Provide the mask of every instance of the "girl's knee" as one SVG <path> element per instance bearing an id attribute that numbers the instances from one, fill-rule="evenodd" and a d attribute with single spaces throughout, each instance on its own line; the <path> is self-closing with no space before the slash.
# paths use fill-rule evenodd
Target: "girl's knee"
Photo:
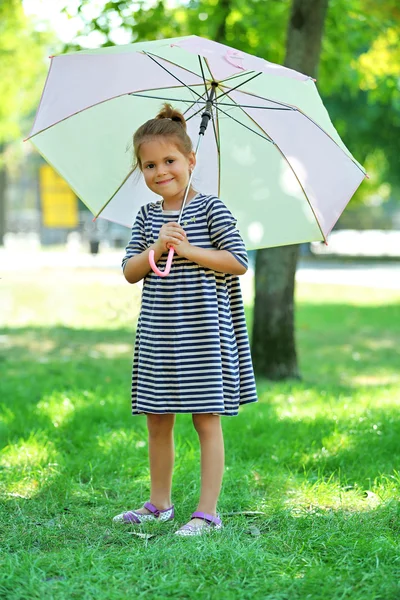
<path id="1" fill-rule="evenodd" d="M 166 434 L 171 432 L 174 426 L 175 418 L 175 414 L 147 414 L 147 425 L 150 435 Z"/>
<path id="2" fill-rule="evenodd" d="M 192 417 L 193 423 L 196 430 L 199 435 L 203 435 L 212 434 L 219 430 L 221 425 L 219 415 L 215 415 L 206 413 L 208 414 L 193 414 Z"/>

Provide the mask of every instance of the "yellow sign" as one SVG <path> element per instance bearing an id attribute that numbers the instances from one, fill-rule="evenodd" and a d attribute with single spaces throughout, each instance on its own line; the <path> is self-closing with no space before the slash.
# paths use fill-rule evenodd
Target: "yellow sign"
<path id="1" fill-rule="evenodd" d="M 76 228 L 79 222 L 78 205 L 78 201 L 76 196 L 65 181 L 48 165 L 42 165 L 39 171 L 40 193 L 42 212 L 42 222 L 45 227 Z"/>

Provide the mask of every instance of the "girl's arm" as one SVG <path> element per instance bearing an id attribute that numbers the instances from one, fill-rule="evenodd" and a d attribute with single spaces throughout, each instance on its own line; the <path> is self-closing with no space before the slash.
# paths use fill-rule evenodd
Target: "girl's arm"
<path id="1" fill-rule="evenodd" d="M 142 279 L 150 272 L 151 268 L 149 262 L 149 256 L 150 250 L 154 250 L 155 254 L 154 259 L 156 264 L 164 252 L 168 252 L 169 245 L 175 246 L 186 240 L 186 234 L 182 227 L 176 223 L 172 222 L 163 225 L 159 233 L 159 237 L 157 241 L 141 253 L 133 256 L 126 261 L 124 268 L 124 276 L 129 283 L 136 283 Z"/>
<path id="2" fill-rule="evenodd" d="M 183 256 L 189 260 L 207 268 L 224 273 L 236 275 L 243 275 L 248 269 L 238 261 L 229 250 L 205 249 L 192 245 L 185 240 L 176 246 L 177 254 Z"/>
<path id="3" fill-rule="evenodd" d="M 126 280 L 131 284 L 136 283 L 144 278 L 148 274 L 151 269 L 149 262 L 149 252 L 153 249 L 155 253 L 154 259 L 156 263 L 160 258 L 163 253 L 163 250 L 157 242 L 156 242 L 140 254 L 135 255 L 128 259 L 125 265 L 123 273 Z"/>

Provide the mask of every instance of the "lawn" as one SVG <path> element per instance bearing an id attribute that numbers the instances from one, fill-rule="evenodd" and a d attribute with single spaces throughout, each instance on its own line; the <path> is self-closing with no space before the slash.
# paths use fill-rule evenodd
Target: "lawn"
<path id="1" fill-rule="evenodd" d="M 137 507 L 148 499 L 149 483 L 145 418 L 130 416 L 130 372 L 135 323 L 139 308 L 140 289 L 126 284 L 117 270 L 46 270 L 8 275 L 1 280 L 0 477 L 1 492 L 0 527 L 0 597 L 7 600 L 70 599 L 122 600 L 128 598 L 254 600 L 396 600 L 400 599 L 400 292 L 336 286 L 299 285 L 297 291 L 297 339 L 303 381 L 282 384 L 258 380 L 259 403 L 245 407 L 237 418 L 224 419 L 227 466 L 219 508 L 225 524 L 223 533 L 200 538 L 178 538 L 171 533 L 194 511 L 199 491 L 199 447 L 189 414 L 178 417 L 175 431 L 176 457 L 173 498 L 177 513 L 175 524 L 138 530 L 155 535 L 139 537 L 136 528 L 112 525 L 111 517 L 124 509 Z M 253 316 L 247 307 L 249 324 Z"/>

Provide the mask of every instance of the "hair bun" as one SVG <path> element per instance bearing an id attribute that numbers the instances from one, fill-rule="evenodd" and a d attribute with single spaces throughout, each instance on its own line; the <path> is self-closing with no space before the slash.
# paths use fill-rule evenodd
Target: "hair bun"
<path id="1" fill-rule="evenodd" d="M 186 130 L 186 122 L 184 117 L 182 113 L 176 109 L 173 108 L 171 104 L 165 103 L 162 108 L 158 114 L 155 118 L 158 119 L 169 119 L 178 123 Z"/>

